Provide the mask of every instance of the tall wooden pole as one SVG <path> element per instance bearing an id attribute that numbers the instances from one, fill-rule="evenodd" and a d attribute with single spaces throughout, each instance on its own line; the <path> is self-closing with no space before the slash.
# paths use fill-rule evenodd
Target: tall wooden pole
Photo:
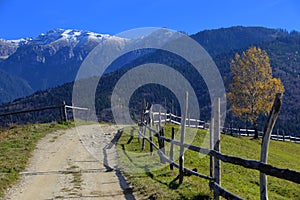
<path id="1" fill-rule="evenodd" d="M 214 148 L 214 119 L 212 116 L 210 126 L 210 149 L 213 150 Z M 211 155 L 210 157 L 210 176 L 213 177 L 214 177 L 214 159 Z"/>
<path id="2" fill-rule="evenodd" d="M 170 145 L 170 160 L 173 161 L 174 161 L 174 144 L 172 143 Z M 172 141 L 174 140 L 175 136 L 175 130 L 173 126 L 172 128 L 172 132 L 171 137 Z M 174 168 L 172 164 L 170 164 L 170 170 L 173 170 Z"/>
<path id="3" fill-rule="evenodd" d="M 159 126 L 158 130 L 160 131 L 162 129 L 161 120 L 161 105 L 159 108 L 159 112 L 158 121 L 159 121 L 158 128 Z"/>
<path id="4" fill-rule="evenodd" d="M 181 142 L 180 148 L 179 165 L 179 183 L 180 185 L 183 181 L 184 171 L 184 147 L 185 131 L 186 122 L 188 107 L 188 92 L 186 92 L 185 95 L 185 105 L 183 114 L 181 120 L 181 133 L 180 144 Z"/>
<path id="5" fill-rule="evenodd" d="M 270 113 L 268 119 L 267 123 L 264 129 L 264 133 L 262 141 L 261 152 L 261 156 L 260 161 L 263 163 L 267 163 L 268 157 L 268 153 L 269 145 L 271 134 L 272 131 L 278 116 L 282 102 L 282 95 L 281 93 L 277 93 Z M 268 200 L 267 177 L 265 173 L 260 172 L 260 199 L 263 200 Z"/>
<path id="6" fill-rule="evenodd" d="M 142 141 L 142 151 L 144 151 L 145 147 L 145 139 L 143 136 Z M 145 135 L 146 137 L 147 126 L 143 126 L 144 131 L 143 129 L 143 135 Z"/>
<path id="7" fill-rule="evenodd" d="M 149 130 L 149 134 L 150 138 L 149 138 L 152 143 L 153 140 L 152 137 L 152 128 L 151 130 L 152 126 L 152 106 L 149 110 L 149 125 L 150 129 Z M 153 146 L 151 142 L 150 144 L 150 155 L 153 156 L 154 155 L 153 152 Z"/>
<path id="8" fill-rule="evenodd" d="M 144 120 L 144 115 L 146 108 L 146 101 L 147 100 L 143 99 L 143 102 L 141 106 L 141 121 L 143 124 Z"/>
<path id="9" fill-rule="evenodd" d="M 167 105 L 166 96 L 165 98 L 165 106 L 164 104 L 165 108 L 164 106 L 165 110 L 165 125 L 167 121 L 167 112 L 168 108 L 167 110 Z"/>
<path id="10" fill-rule="evenodd" d="M 214 107 L 213 105 L 214 111 L 214 132 L 213 130 L 214 137 L 214 141 L 213 139 L 214 145 L 214 150 L 220 152 L 220 98 L 216 98 L 214 101 Z M 220 160 L 215 157 L 214 160 L 214 176 L 215 182 L 219 185 L 221 185 L 221 165 Z M 216 192 L 214 192 L 214 199 L 219 200 L 220 198 L 218 193 Z"/>
<path id="11" fill-rule="evenodd" d="M 65 101 L 63 101 L 62 106 L 62 121 L 66 122 L 68 119 L 67 118 L 67 114 L 66 105 Z"/>
<path id="12" fill-rule="evenodd" d="M 175 114 L 174 111 L 174 102 L 172 98 L 171 107 L 171 113 L 174 114 Z"/>

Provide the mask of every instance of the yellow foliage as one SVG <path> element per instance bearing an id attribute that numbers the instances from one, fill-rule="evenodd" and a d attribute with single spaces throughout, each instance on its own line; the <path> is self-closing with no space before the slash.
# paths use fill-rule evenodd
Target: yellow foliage
<path id="1" fill-rule="evenodd" d="M 276 93 L 284 93 L 284 87 L 280 79 L 272 77 L 272 69 L 270 65 L 269 58 L 267 52 L 258 48 L 254 47 L 250 47 L 246 52 L 243 52 L 241 56 L 238 54 L 235 55 L 235 59 L 231 60 L 230 65 L 233 80 L 230 86 L 230 91 L 228 94 L 228 98 L 231 104 L 231 111 L 236 115 L 240 117 L 245 118 L 253 123 L 257 118 L 260 113 L 267 114 L 270 110 L 275 97 Z"/>

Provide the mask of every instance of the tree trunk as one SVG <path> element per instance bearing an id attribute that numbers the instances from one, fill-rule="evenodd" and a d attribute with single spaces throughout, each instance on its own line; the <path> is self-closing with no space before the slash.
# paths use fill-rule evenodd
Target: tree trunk
<path id="1" fill-rule="evenodd" d="M 256 121 L 254 124 L 254 139 L 258 139 L 259 138 L 258 135 L 258 127 Z"/>

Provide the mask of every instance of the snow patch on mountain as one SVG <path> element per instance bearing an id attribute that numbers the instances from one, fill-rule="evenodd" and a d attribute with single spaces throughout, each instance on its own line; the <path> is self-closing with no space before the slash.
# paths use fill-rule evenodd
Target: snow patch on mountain
<path id="1" fill-rule="evenodd" d="M 123 44 L 127 39 L 109 35 L 110 34 L 100 34 L 88 31 L 71 29 L 54 29 L 49 31 L 44 34 L 40 34 L 37 38 L 31 39 L 29 42 L 30 44 L 38 47 L 41 51 L 48 51 L 49 55 L 53 55 L 57 53 L 61 49 L 64 47 L 68 47 L 69 49 L 68 58 L 71 58 L 75 56 L 75 51 L 80 52 L 76 54 L 79 60 L 83 60 L 84 55 L 81 55 L 83 51 L 85 52 L 89 51 L 93 48 L 107 40 L 112 39 L 110 40 L 118 41 Z M 44 59 L 36 59 L 40 62 L 44 62 Z"/>
<path id="2" fill-rule="evenodd" d="M 0 39 L 0 59 L 6 59 L 16 51 L 19 47 L 28 43 L 31 39 L 32 38 L 21 38 L 23 39 L 14 40 L 10 40 Z"/>

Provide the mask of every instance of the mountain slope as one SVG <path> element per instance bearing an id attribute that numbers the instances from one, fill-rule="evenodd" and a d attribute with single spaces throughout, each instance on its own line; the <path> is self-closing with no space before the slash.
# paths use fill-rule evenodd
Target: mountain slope
<path id="1" fill-rule="evenodd" d="M 283 38 L 277 39 L 271 42 L 260 44 L 261 48 L 266 50 L 270 56 L 271 65 L 273 68 L 273 76 L 281 78 L 285 88 L 283 103 L 279 117 L 274 130 L 280 128 L 281 134 L 283 130 L 287 134 L 296 135 L 300 136 L 299 128 L 300 130 L 300 104 L 298 100 L 300 93 L 300 70 L 300 58 L 299 54 L 300 46 L 300 40 L 293 36 L 289 39 Z M 143 56 L 126 65 L 120 70 L 104 75 L 99 82 L 95 100 L 98 119 L 101 121 L 113 121 L 112 117 L 110 99 L 114 86 L 126 71 L 136 66 L 149 62 L 168 63 L 168 59 L 173 61 L 177 59 L 162 52 L 154 52 L 151 54 L 143 55 Z M 6 108 L 15 109 L 13 108 L 24 109 L 35 107 L 40 107 L 50 105 L 59 105 L 64 99 L 68 104 L 72 104 L 72 82 L 68 84 L 34 94 L 28 98 L 16 100 L 15 102 L 5 105 L 0 108 L 0 112 L 7 112 Z M 167 89 L 158 85 L 153 84 L 144 86 L 138 89 L 133 95 L 130 102 L 130 109 L 137 120 L 139 115 L 142 99 L 146 99 L 149 102 L 165 105 L 165 101 L 169 110 L 173 109 L 178 115 L 180 109 L 175 96 Z M 191 83 L 194 88 L 200 102 L 201 112 L 201 119 L 206 120 L 210 120 L 210 100 L 208 95 L 208 91 L 203 81 L 196 76 L 194 71 L 187 67 L 188 64 L 179 60 L 172 64 L 172 67 L 184 75 Z M 229 67 L 230 60 L 234 57 L 234 52 L 220 54 L 213 58 L 221 72 L 227 87 L 231 77 Z M 234 127 L 245 127 L 244 122 L 232 117 L 233 116 L 227 115 L 227 127 L 230 120 L 234 121 Z M 262 116 L 259 121 L 259 130 L 263 128 L 266 118 Z M 238 49 L 237 52 L 244 51 L 246 49 Z M 59 111 L 57 114 L 59 120 Z"/>
<path id="2" fill-rule="evenodd" d="M 26 80 L 35 91 L 54 87 L 74 80 L 77 72 L 83 60 L 94 47 L 110 38 L 122 40 L 122 39 L 110 35 L 98 34 L 86 31 L 56 29 L 41 35 L 34 39 L 29 40 L 26 44 L 19 46 L 14 53 L 0 63 L 0 69 Z"/>
<path id="3" fill-rule="evenodd" d="M 87 31 L 66 29 L 56 29 L 48 31 L 46 34 L 40 34 L 37 38 L 25 39 L 10 41 L 0 40 L 0 56 L 2 60 L 0 63 L 0 68 L 8 73 L 26 80 L 35 91 L 50 88 L 68 82 L 73 81 L 80 66 L 83 60 L 93 48 L 109 39 L 125 41 L 126 39 L 112 36 L 105 34 L 99 34 Z M 214 30 L 202 31 L 191 36 L 197 41 L 213 56 L 233 50 L 264 42 L 274 41 L 278 37 L 286 36 L 287 32 L 259 27 L 232 27 Z M 111 71 L 118 67 L 113 67 Z M 124 58 L 129 60 L 133 58 Z"/>
<path id="4" fill-rule="evenodd" d="M 288 33 L 282 30 L 272 29 L 267 28 L 263 27 L 251 27 L 235 26 L 237 27 L 223 28 L 212 30 L 207 30 L 199 32 L 195 34 L 191 35 L 191 37 L 202 45 L 208 52 L 213 57 L 219 54 L 226 53 L 230 51 L 247 47 L 253 45 L 265 42 L 270 42 L 275 40 L 281 37 L 288 37 L 289 35 Z"/>
<path id="5" fill-rule="evenodd" d="M 15 52 L 19 46 L 21 46 L 27 43 L 30 39 L 11 40 L 8 40 L 0 39 L 0 59 L 5 59 L 7 58 Z"/>
<path id="6" fill-rule="evenodd" d="M 285 91 L 282 108 L 275 129 L 284 130 L 286 134 L 299 135 L 300 123 L 300 103 L 298 100 L 300 97 L 300 33 L 296 32 L 288 33 L 286 31 L 263 28 L 234 27 L 232 28 L 201 32 L 194 35 L 199 42 L 204 42 L 202 45 L 210 52 L 221 73 L 227 87 L 231 79 L 229 64 L 235 53 L 245 51 L 250 45 L 255 45 L 260 47 L 268 52 L 274 76 L 281 78 L 285 87 Z M 127 55 L 132 59 L 137 58 L 128 64 L 128 60 L 123 58 L 116 62 L 119 67 L 124 66 L 119 70 L 105 75 L 99 83 L 95 101 L 99 121 L 109 121 L 113 120 L 110 108 L 110 96 L 115 84 L 126 71 L 142 64 L 154 62 L 169 65 L 182 74 L 185 78 L 189 80 L 194 88 L 199 100 L 201 109 L 201 118 L 205 120 L 210 120 L 210 101 L 207 89 L 203 81 L 188 64 L 178 58 L 161 51 L 151 51 L 136 58 L 134 53 Z M 16 100 L 10 104 L 5 104 L 0 108 L 0 112 L 4 112 L 15 109 L 23 109 L 53 105 L 59 105 L 64 99 L 69 104 L 71 103 L 72 93 L 72 82 L 52 89 L 36 93 L 28 98 Z M 151 85 L 140 88 L 136 91 L 131 99 L 130 105 L 131 111 L 138 116 L 143 98 L 150 102 L 164 105 L 166 98 L 167 106 L 171 111 L 172 106 L 171 103 L 174 99 L 174 111 L 179 113 L 178 103 L 172 93 L 166 88 L 156 85 Z M 245 123 L 229 115 L 228 114 L 227 123 L 233 120 L 235 127 L 244 127 Z M 261 130 L 265 122 L 266 118 L 262 116 L 259 123 Z M 55 69 L 60 71 L 53 76 L 54 78 L 59 72 L 61 76 L 66 76 L 61 69 Z M 49 120 L 46 115 L 40 117 Z M 204 43 L 209 39 L 210 43 Z M 64 55 L 63 51 L 60 55 Z M 76 46 L 73 45 L 74 50 Z M 19 48 L 26 48 L 24 46 Z"/>
<path id="7" fill-rule="evenodd" d="M 0 71 L 0 104 L 4 102 L 8 102 L 13 100 L 17 98 L 23 97 L 33 93 L 33 90 L 26 81 L 17 77 L 15 77 L 1 70 Z"/>

